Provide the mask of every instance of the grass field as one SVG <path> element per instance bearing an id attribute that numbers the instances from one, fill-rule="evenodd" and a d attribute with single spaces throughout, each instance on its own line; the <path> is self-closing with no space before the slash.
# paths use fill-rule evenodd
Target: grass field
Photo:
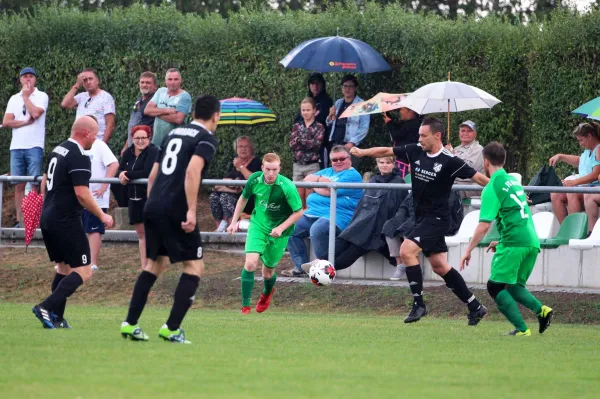
<path id="1" fill-rule="evenodd" d="M 3 367 L 0 377 L 0 390 L 3 398 L 36 398 L 40 397 L 87 398 L 388 398 L 394 397 L 431 398 L 597 398 L 600 392 L 600 346 L 597 326 L 553 325 L 544 335 L 535 333 L 532 337 L 518 338 L 502 336 L 511 327 L 505 322 L 485 320 L 475 328 L 467 327 L 465 321 L 429 318 L 413 325 L 404 325 L 399 317 L 346 314 L 282 313 L 275 312 L 242 316 L 235 311 L 209 311 L 192 309 L 183 324 L 192 345 L 171 344 L 158 339 L 157 331 L 168 315 L 168 308 L 149 307 L 139 323 L 152 338 L 145 343 L 123 340 L 119 334 L 119 325 L 127 310 L 121 307 L 72 306 L 66 311 L 73 330 L 44 330 L 30 311 L 30 306 L 0 303 L 0 328 L 3 333 L 0 357 Z"/>

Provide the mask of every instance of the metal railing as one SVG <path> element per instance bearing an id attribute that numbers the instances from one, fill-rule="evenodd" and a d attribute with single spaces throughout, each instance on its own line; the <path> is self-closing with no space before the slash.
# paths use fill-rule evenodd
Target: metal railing
<path id="1" fill-rule="evenodd" d="M 333 263 L 335 256 L 336 223 L 337 190 L 342 189 L 390 189 L 411 190 L 411 184 L 379 183 L 342 183 L 330 182 L 324 183 L 310 182 L 293 182 L 295 186 L 303 188 L 326 188 L 330 189 L 330 215 L 328 257 L 329 261 Z M 592 187 L 532 186 L 523 186 L 524 190 L 529 193 L 569 193 L 600 194 L 600 186 Z M 9 176 L 3 176 L 0 176 L 0 204 L 2 204 L 3 186 L 4 182 L 26 182 L 41 181 L 41 177 Z M 204 179 L 201 184 L 205 186 L 223 185 L 230 186 L 245 186 L 246 180 L 232 180 Z M 479 192 L 484 188 L 477 185 L 467 185 L 461 184 L 452 186 L 452 191 L 474 191 Z M 118 178 L 102 178 L 98 179 L 89 179 L 93 183 L 112 183 L 121 184 Z M 130 184 L 147 184 L 148 179 L 138 179 L 130 182 Z M 0 234 L 2 230 L 2 216 L 0 211 Z"/>

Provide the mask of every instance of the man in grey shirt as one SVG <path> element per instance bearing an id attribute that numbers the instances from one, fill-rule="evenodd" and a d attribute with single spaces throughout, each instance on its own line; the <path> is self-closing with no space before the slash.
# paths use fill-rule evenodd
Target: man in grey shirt
<path id="1" fill-rule="evenodd" d="M 476 124 L 472 121 L 468 120 L 459 125 L 459 137 L 462 144 L 453 149 L 449 143 L 445 147 L 458 157 L 465 161 L 465 163 L 477 171 L 477 172 L 484 173 L 483 148 L 477 140 L 477 133 Z M 480 197 L 480 192 L 474 191 L 461 191 L 460 194 L 461 198 Z M 477 184 L 468 179 L 456 179 L 454 184 L 465 184 L 472 185 Z"/>

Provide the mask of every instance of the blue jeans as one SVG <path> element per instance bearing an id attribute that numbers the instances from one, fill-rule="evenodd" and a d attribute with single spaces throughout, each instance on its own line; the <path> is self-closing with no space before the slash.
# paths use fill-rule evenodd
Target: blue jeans
<path id="1" fill-rule="evenodd" d="M 43 148 L 37 147 L 28 149 L 19 149 L 11 150 L 10 166 L 11 176 L 42 176 Z M 12 184 L 20 184 L 16 182 Z"/>
<path id="2" fill-rule="evenodd" d="M 296 224 L 294 234 L 290 236 L 287 247 L 291 257 L 295 265 L 296 269 L 301 270 L 301 265 L 309 261 L 308 249 L 305 243 L 305 239 L 310 237 L 311 246 L 317 259 L 327 259 L 328 255 L 329 233 L 329 219 L 313 217 L 303 215 Z M 340 234 L 341 230 L 336 226 L 336 237 Z"/>

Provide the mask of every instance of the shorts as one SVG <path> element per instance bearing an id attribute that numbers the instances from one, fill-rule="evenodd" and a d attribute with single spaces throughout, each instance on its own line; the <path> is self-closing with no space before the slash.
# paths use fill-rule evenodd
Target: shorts
<path id="1" fill-rule="evenodd" d="M 105 234 L 105 227 L 103 223 L 93 214 L 86 209 L 83 209 L 81 217 L 84 233 L 96 233 Z M 102 208 L 103 213 L 107 211 L 106 208 Z"/>
<path id="2" fill-rule="evenodd" d="M 406 238 L 414 242 L 422 249 L 423 253 L 426 257 L 439 253 L 447 253 L 448 249 L 446 244 L 445 237 L 450 227 L 450 220 L 444 218 L 432 216 L 425 216 L 418 220 L 417 219 L 415 226 L 410 234 Z"/>
<path id="3" fill-rule="evenodd" d="M 148 215 L 146 212 L 144 215 L 144 225 L 146 240 L 146 257 L 155 261 L 160 256 L 168 256 L 171 263 L 174 263 L 193 260 L 199 260 L 203 258 L 203 252 L 202 241 L 197 225 L 191 233 L 186 233 L 181 226 L 181 220 L 176 220 L 163 216 Z"/>
<path id="4" fill-rule="evenodd" d="M 129 224 L 132 225 L 140 223 L 143 223 L 144 219 L 144 208 L 146 201 L 145 197 L 144 199 L 135 200 L 131 199 L 128 200 L 128 206 Z"/>
<path id="5" fill-rule="evenodd" d="M 293 181 L 303 181 L 304 178 L 309 175 L 318 172 L 320 169 L 319 162 L 311 163 L 305 165 L 297 163 L 293 163 Z"/>
<path id="6" fill-rule="evenodd" d="M 287 247 L 289 236 L 281 237 L 272 237 L 268 234 L 263 232 L 257 227 L 251 223 L 246 239 L 245 250 L 246 253 L 258 253 L 263 264 L 268 268 L 275 268 L 280 261 Z"/>
<path id="7" fill-rule="evenodd" d="M 50 261 L 57 263 L 63 263 L 67 264 L 72 268 L 87 266 L 91 264 L 90 249 L 88 239 L 84 231 L 80 218 L 76 218 L 66 227 L 53 228 L 47 229 L 41 228 L 42 235 Z"/>
<path id="8" fill-rule="evenodd" d="M 493 282 L 512 285 L 517 284 L 525 287 L 527 281 L 533 270 L 540 249 L 535 247 L 507 247 L 502 244 L 498 244 L 491 264 L 491 272 L 489 280 Z"/>
<path id="9" fill-rule="evenodd" d="M 42 176 L 43 149 L 39 147 L 34 147 L 27 149 L 20 149 L 10 150 L 10 170 L 11 176 Z M 11 184 L 19 184 L 22 182 L 14 182 Z M 40 184 L 37 182 L 33 183 L 34 184 Z"/>

